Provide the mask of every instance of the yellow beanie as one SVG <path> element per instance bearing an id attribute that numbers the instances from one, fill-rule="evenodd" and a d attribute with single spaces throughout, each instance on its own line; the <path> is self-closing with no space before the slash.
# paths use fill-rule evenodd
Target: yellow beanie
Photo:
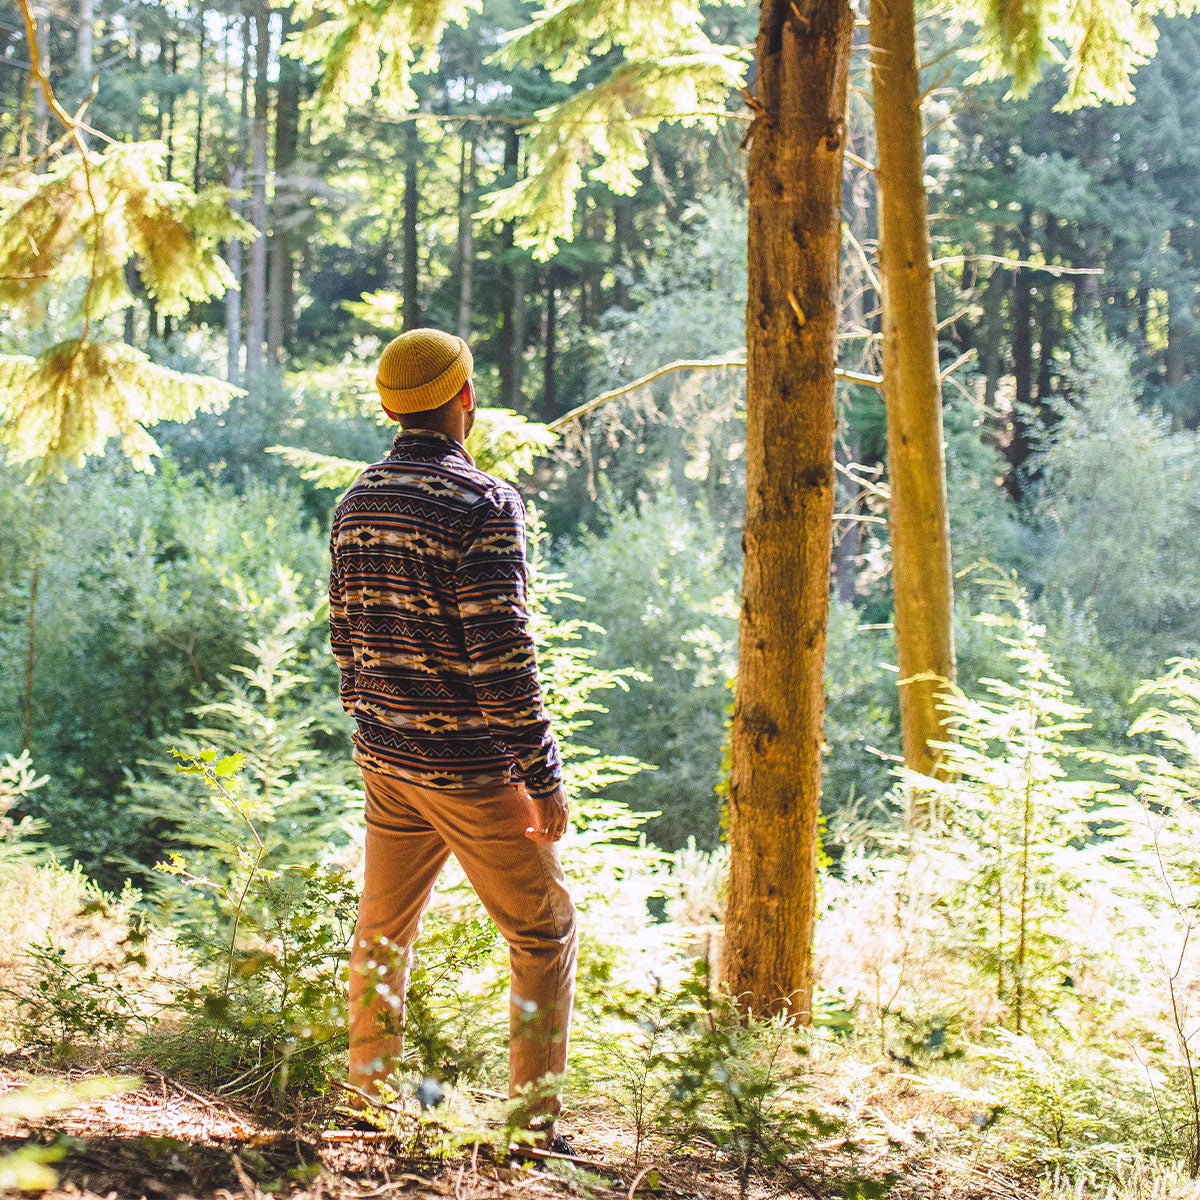
<path id="1" fill-rule="evenodd" d="M 386 346 L 380 358 L 376 381 L 384 409 L 393 418 L 399 414 L 430 410 L 438 407 L 459 393 L 472 373 L 473 357 L 469 347 L 462 338 L 431 328 L 419 328 L 402 333 Z"/>

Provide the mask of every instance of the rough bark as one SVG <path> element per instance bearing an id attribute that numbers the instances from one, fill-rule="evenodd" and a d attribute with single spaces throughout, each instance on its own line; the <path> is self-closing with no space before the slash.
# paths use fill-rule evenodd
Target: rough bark
<path id="1" fill-rule="evenodd" d="M 935 773 L 940 755 L 929 743 L 947 740 L 950 732 L 938 701 L 944 682 L 955 680 L 953 589 L 944 455 L 938 338 L 924 177 L 924 151 L 919 73 L 913 0 L 870 0 L 870 30 L 873 101 L 876 134 L 883 333 L 883 387 L 888 426 L 889 508 L 895 624 L 899 667 L 902 744 L 905 765 L 924 774 Z"/>
<path id="2" fill-rule="evenodd" d="M 256 6 L 253 16 L 255 31 L 254 108 L 250 139 L 251 151 L 251 189 L 250 216 L 256 232 L 249 249 L 246 327 L 246 376 L 253 382 L 262 372 L 266 322 L 267 230 L 267 139 L 269 116 L 269 12 L 265 3 Z"/>
<path id="3" fill-rule="evenodd" d="M 733 719 L 729 819 L 731 861 L 722 962 L 723 983 L 754 1011 L 787 1009 L 800 1021 L 811 1017 L 813 931 L 820 799 L 824 661 L 828 616 L 834 487 L 834 432 L 842 174 L 848 65 L 853 19 L 846 0 L 763 0 L 757 43 L 756 120 L 750 131 L 747 336 L 746 507 L 737 689 Z"/>
<path id="4" fill-rule="evenodd" d="M 279 60 L 273 168 L 275 185 L 272 197 L 272 233 L 269 244 L 267 338 L 269 360 L 278 365 L 289 341 L 293 322 L 294 270 L 294 250 L 289 225 L 297 210 L 299 200 L 289 172 L 295 162 L 299 135 L 299 110 L 300 88 L 299 63 L 294 58 L 281 54 Z M 281 12 L 281 45 L 291 32 L 290 13 L 286 9 Z"/>

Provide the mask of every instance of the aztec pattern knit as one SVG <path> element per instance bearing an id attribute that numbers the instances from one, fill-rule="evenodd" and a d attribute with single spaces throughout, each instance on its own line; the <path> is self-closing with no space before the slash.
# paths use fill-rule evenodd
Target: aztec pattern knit
<path id="1" fill-rule="evenodd" d="M 543 705 L 527 613 L 525 509 L 516 489 L 476 468 L 470 454 L 452 437 L 429 429 L 398 432 L 391 455 L 365 470 L 337 506 L 330 535 L 330 645 L 341 672 L 341 700 L 356 722 L 353 759 L 362 767 L 430 787 L 453 788 L 522 781 L 532 796 L 551 793 L 562 782 L 561 759 Z"/>

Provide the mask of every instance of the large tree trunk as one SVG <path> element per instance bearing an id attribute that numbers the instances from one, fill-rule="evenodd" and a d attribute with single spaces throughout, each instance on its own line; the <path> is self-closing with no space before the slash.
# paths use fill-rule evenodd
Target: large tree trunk
<path id="1" fill-rule="evenodd" d="M 251 221 L 256 231 L 249 253 L 247 298 L 246 349 L 246 374 L 249 381 L 257 379 L 262 373 L 266 317 L 267 229 L 267 139 L 269 115 L 269 12 L 265 3 L 259 3 L 254 11 L 255 43 L 254 111 L 251 132 Z"/>
<path id="2" fill-rule="evenodd" d="M 737 689 L 733 719 L 729 822 L 731 861 L 721 974 L 729 991 L 757 1012 L 787 1010 L 804 1022 L 811 1018 L 813 934 L 823 731 L 823 683 L 830 580 L 841 205 L 847 79 L 853 17 L 846 0 L 763 0 L 757 44 L 757 118 L 750 131 L 747 336 L 746 507 Z"/>
<path id="3" fill-rule="evenodd" d="M 418 165 L 421 147 L 419 133 L 414 121 L 406 124 L 405 149 L 405 184 L 403 232 L 402 279 L 402 328 L 408 330 L 419 327 L 421 320 L 418 285 Z"/>
<path id="4" fill-rule="evenodd" d="M 891 498 L 889 509 L 896 638 L 899 663 L 902 744 L 905 765 L 926 775 L 935 772 L 940 755 L 929 743 L 950 737 L 946 716 L 938 708 L 944 681 L 954 681 L 953 589 L 944 454 L 938 341 L 924 177 L 924 153 L 919 72 L 912 0 L 870 0 L 870 28 L 873 104 L 876 130 L 881 284 L 883 319 L 883 372 Z"/>
<path id="5" fill-rule="evenodd" d="M 459 277 L 459 297 L 457 327 L 458 335 L 465 340 L 470 336 L 471 324 L 474 260 L 473 218 L 476 182 L 476 145 L 474 133 L 464 137 L 461 150 L 458 208 L 458 227 L 457 250 Z"/>
<path id="6" fill-rule="evenodd" d="M 298 141 L 300 84 L 299 64 L 295 58 L 280 54 L 273 165 L 275 185 L 272 200 L 272 234 L 269 247 L 267 336 L 268 352 L 271 362 L 278 365 L 290 337 L 293 320 L 294 275 L 292 237 L 288 226 L 300 206 L 297 191 L 289 172 L 295 161 Z M 285 8 L 281 14 L 281 46 L 291 32 L 290 12 Z"/>

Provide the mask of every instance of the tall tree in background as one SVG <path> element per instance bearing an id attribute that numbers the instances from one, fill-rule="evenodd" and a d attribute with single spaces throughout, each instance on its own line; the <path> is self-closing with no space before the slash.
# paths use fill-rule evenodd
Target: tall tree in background
<path id="1" fill-rule="evenodd" d="M 756 120 L 750 131 L 747 340 L 747 501 L 737 689 L 733 721 L 729 824 L 731 861 L 722 974 L 731 992 L 759 1012 L 788 1007 L 803 1020 L 810 1016 L 823 720 L 823 683 L 830 577 L 842 177 L 847 84 L 853 17 L 846 0 L 763 0 L 757 45 Z"/>
<path id="2" fill-rule="evenodd" d="M 949 739 L 946 717 L 939 708 L 939 692 L 946 682 L 954 682 L 953 586 L 946 484 L 937 324 L 924 177 L 924 142 L 913 0 L 870 0 L 871 67 L 876 135 L 880 275 L 883 323 L 883 389 L 886 407 L 890 498 L 889 511 L 896 638 L 900 677 L 900 708 L 904 762 L 912 770 L 931 775 L 939 758 L 930 743 Z"/>
<path id="3" fill-rule="evenodd" d="M 259 3 L 254 9 L 255 45 L 254 105 L 250 136 L 251 174 L 250 216 L 257 233 L 249 249 L 246 327 L 246 373 L 249 380 L 256 380 L 262 373 L 266 325 L 267 246 L 267 142 L 270 98 L 268 76 L 270 57 L 269 11 L 266 3 Z"/>

